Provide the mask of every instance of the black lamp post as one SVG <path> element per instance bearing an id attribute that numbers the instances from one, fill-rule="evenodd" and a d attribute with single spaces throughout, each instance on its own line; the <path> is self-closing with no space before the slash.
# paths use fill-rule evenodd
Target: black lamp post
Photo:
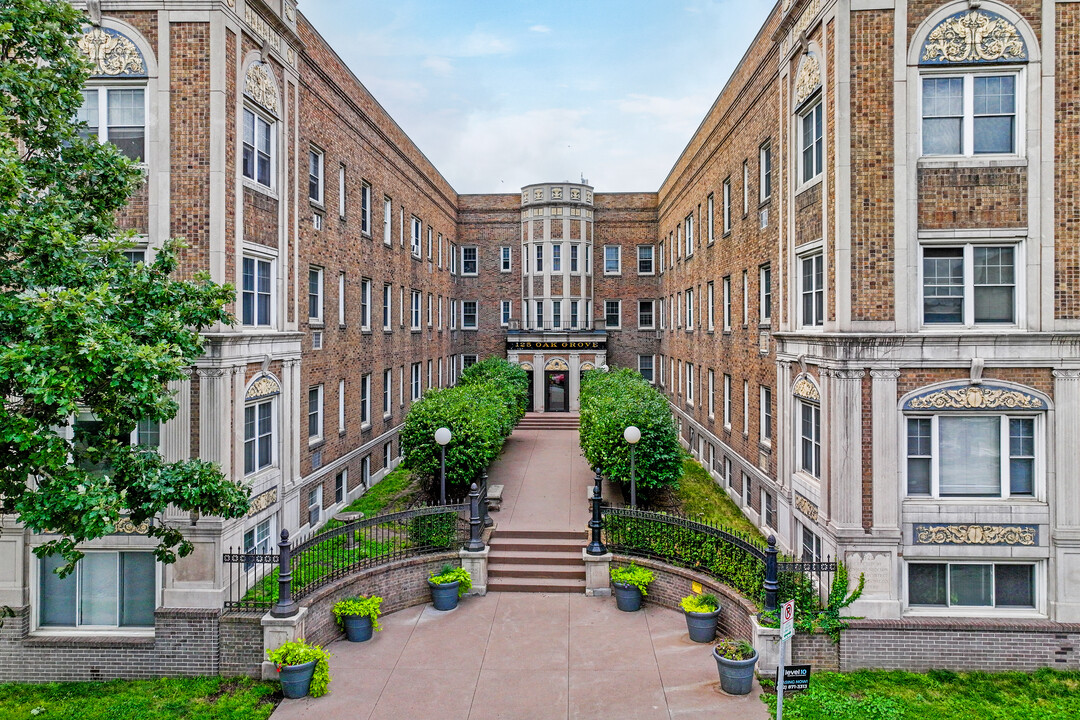
<path id="1" fill-rule="evenodd" d="M 640 430 L 635 426 L 629 426 L 624 431 L 624 438 L 630 445 L 631 475 L 631 499 L 630 504 L 632 508 L 636 508 L 636 480 L 634 460 L 634 453 L 635 447 L 641 436 Z"/>
<path id="2" fill-rule="evenodd" d="M 435 440 L 440 445 L 441 451 L 440 482 L 440 504 L 446 505 L 446 480 L 445 461 L 446 445 L 452 440 L 452 433 L 447 427 L 441 427 L 435 431 Z"/>

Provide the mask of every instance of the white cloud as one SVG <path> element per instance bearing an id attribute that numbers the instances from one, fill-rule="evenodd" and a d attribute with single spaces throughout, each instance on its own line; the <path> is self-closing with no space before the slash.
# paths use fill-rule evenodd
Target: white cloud
<path id="1" fill-rule="evenodd" d="M 437 56 L 430 56 L 423 61 L 423 66 L 429 69 L 435 74 L 442 77 L 448 77 L 453 73 L 454 67 L 448 58 Z"/>
<path id="2" fill-rule="evenodd" d="M 534 25 L 529 28 L 530 32 L 543 33 L 547 33 L 551 32 L 551 28 L 545 25 L 539 24 L 538 25 Z"/>
<path id="3" fill-rule="evenodd" d="M 494 55 L 502 55 L 511 52 L 513 48 L 509 41 L 492 34 L 476 30 L 469 34 L 458 43 L 454 43 L 453 48 L 444 54 L 461 57 L 480 57 Z"/>
<path id="4" fill-rule="evenodd" d="M 627 114 L 644 116 L 651 118 L 666 130 L 685 133 L 687 138 L 697 127 L 714 98 L 707 95 L 692 95 L 679 98 L 672 98 L 631 93 L 617 103 L 618 110 Z"/>

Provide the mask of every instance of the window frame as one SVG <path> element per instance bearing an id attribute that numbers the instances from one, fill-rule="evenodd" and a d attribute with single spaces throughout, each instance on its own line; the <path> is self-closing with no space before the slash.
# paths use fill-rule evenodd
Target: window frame
<path id="1" fill-rule="evenodd" d="M 100 633 L 132 635 L 151 635 L 155 632 L 153 619 L 149 624 L 121 624 L 124 593 L 124 572 L 122 566 L 122 556 L 128 554 L 153 555 L 149 548 L 145 550 L 122 548 L 91 548 L 84 551 L 87 556 L 94 556 L 114 555 L 116 578 L 114 604 L 117 623 L 109 625 L 82 623 L 83 575 L 89 565 L 85 562 L 78 563 L 73 573 L 64 578 L 58 578 L 48 566 L 50 561 L 62 564 L 64 559 L 56 555 L 38 559 L 33 563 L 35 578 L 33 585 L 33 623 L 36 632 L 49 635 L 62 635 Z M 50 576 L 53 582 L 75 582 L 74 605 L 75 621 L 73 625 L 44 623 L 44 600 L 46 593 L 43 585 Z M 155 558 L 152 588 L 148 588 L 151 602 L 150 615 L 160 607 L 160 596 L 162 580 L 159 564 Z"/>
<path id="2" fill-rule="evenodd" d="M 393 410 L 392 395 L 392 368 L 388 368 L 383 370 L 383 418 L 389 418 L 392 414 Z"/>
<path id="3" fill-rule="evenodd" d="M 98 97 L 97 122 L 96 129 L 94 135 L 101 143 L 112 142 L 109 138 L 108 109 L 109 92 L 113 90 L 141 90 L 143 94 L 143 114 L 142 157 L 138 159 L 130 158 L 134 161 L 144 165 L 148 163 L 147 157 L 150 139 L 149 122 L 150 110 L 149 105 L 150 97 L 149 88 L 145 77 L 127 81 L 103 81 L 95 80 L 89 82 L 81 88 L 83 93 L 92 92 L 96 93 Z M 271 145 L 273 145 L 274 135 L 271 131 Z M 134 127 L 118 125 L 114 127 Z M 128 155 L 121 150 L 121 154 Z"/>
<path id="4" fill-rule="evenodd" d="M 655 384 L 655 374 L 654 370 L 655 364 L 655 357 L 652 355 L 648 355 L 638 354 L 638 373 L 651 384 Z M 644 367 L 643 360 L 648 359 L 648 368 Z"/>
<path id="5" fill-rule="evenodd" d="M 825 320 L 826 306 L 825 300 L 826 282 L 826 273 L 823 250 L 820 246 L 797 256 L 798 308 L 799 327 L 804 329 L 823 328 Z M 821 284 L 808 290 L 805 286 L 804 263 L 819 260 L 821 264 L 820 272 Z M 807 321 L 805 300 L 807 295 L 811 295 L 814 302 L 814 316 Z M 817 295 L 820 295 L 820 318 L 818 314 Z M 814 276 L 819 275 L 815 269 Z"/>
<path id="6" fill-rule="evenodd" d="M 1045 581 L 1042 562 L 1036 559 L 1006 558 L 997 557 L 952 559 L 927 557 L 906 559 L 903 579 L 904 584 L 903 599 L 905 610 L 918 614 L 973 614 L 992 613 L 996 616 L 1004 615 L 1023 615 L 1042 614 Z M 992 568 L 989 594 L 991 599 L 991 605 L 969 605 L 953 604 L 952 571 L 953 566 L 973 566 L 975 565 L 988 565 Z M 1031 568 L 1031 585 L 1032 605 L 997 605 L 997 570 L 998 566 L 1025 566 Z M 911 603 L 912 582 L 911 570 L 914 565 L 944 565 L 946 573 L 945 604 Z"/>
<path id="7" fill-rule="evenodd" d="M 622 247 L 619 245 L 609 245 L 604 245 L 604 276 L 618 276 L 622 274 L 621 267 L 621 253 Z M 609 254 L 614 251 L 614 259 L 616 266 L 616 270 L 609 270 Z"/>
<path id="8" fill-rule="evenodd" d="M 764 445 L 771 447 L 772 443 L 772 422 L 773 418 L 772 401 L 772 391 L 771 387 L 763 385 L 759 385 L 759 442 Z"/>
<path id="9" fill-rule="evenodd" d="M 731 179 L 729 175 L 722 183 L 722 236 L 729 235 L 732 229 L 731 206 Z"/>
<path id="10" fill-rule="evenodd" d="M 308 189 L 309 201 L 313 204 L 321 208 L 325 208 L 325 152 L 313 145 L 309 147 L 309 168 Z M 315 165 L 317 160 L 317 171 L 312 170 L 313 165 Z M 316 195 L 312 195 L 313 184 Z M 271 133 L 271 140 L 274 138 Z"/>
<path id="11" fill-rule="evenodd" d="M 500 300 L 500 327 L 507 327 L 512 319 L 512 300 Z"/>
<path id="12" fill-rule="evenodd" d="M 684 226 L 686 248 L 685 257 L 688 259 L 693 256 L 695 249 L 694 226 L 695 222 L 694 213 L 692 212 L 685 217 L 683 224 Z"/>
<path id="13" fill-rule="evenodd" d="M 415 402 L 419 400 L 422 395 L 422 363 L 418 362 L 413 362 L 410 368 L 410 401 Z"/>
<path id="14" fill-rule="evenodd" d="M 257 328 L 272 327 L 276 325 L 276 296 L 274 291 L 276 283 L 276 263 L 274 259 L 263 256 L 250 254 L 243 254 L 241 260 L 239 291 L 240 295 L 241 323 L 242 327 Z M 245 266 L 248 261 L 254 262 L 254 286 L 252 290 L 246 289 L 244 284 Z M 267 298 L 267 323 L 259 322 L 259 299 L 262 295 Z M 268 291 L 264 292 L 259 290 L 260 269 L 264 264 L 267 270 Z M 249 323 L 245 298 L 249 294 L 252 299 L 252 315 Z"/>
<path id="15" fill-rule="evenodd" d="M 638 328 L 644 330 L 650 330 L 655 328 L 655 301 L 651 299 L 638 299 L 638 313 L 637 318 L 638 324 Z M 642 311 L 647 307 L 648 322 L 642 322 L 644 316 Z"/>
<path id="16" fill-rule="evenodd" d="M 324 438 L 324 388 L 322 383 L 308 387 L 307 422 L 309 446 L 321 443 Z M 316 431 L 314 436 L 311 431 L 314 421 Z"/>
<path id="17" fill-rule="evenodd" d="M 244 463 L 244 478 L 251 477 L 265 471 L 275 468 L 278 463 L 278 455 L 277 440 L 279 432 L 279 425 L 277 397 L 273 397 L 244 403 L 244 439 L 243 443 Z M 267 433 L 262 433 L 260 408 L 264 406 L 268 406 L 269 429 Z M 254 434 L 251 438 L 247 434 L 247 412 L 250 408 L 254 410 Z M 268 461 L 264 464 L 260 464 L 261 451 L 265 446 L 268 451 Z M 253 462 L 249 469 L 247 449 L 251 442 Z"/>
<path id="18" fill-rule="evenodd" d="M 461 300 L 461 326 L 463 330 L 476 330 L 478 327 L 478 301 L 474 300 Z M 468 308 L 471 304 L 471 314 Z M 469 321 L 471 316 L 471 325 Z"/>
<path id="19" fill-rule="evenodd" d="M 823 176 L 824 154 L 824 118 L 822 97 L 820 91 L 815 94 L 814 99 L 807 101 L 797 112 L 797 129 L 796 134 L 798 145 L 798 187 L 800 188 L 816 181 Z M 816 119 L 816 131 L 814 139 L 810 146 L 805 145 L 805 124 L 808 118 Z M 808 168 L 806 162 L 806 153 L 808 146 L 811 151 L 812 164 Z"/>
<path id="20" fill-rule="evenodd" d="M 273 192 L 276 186 L 275 181 L 277 169 L 277 153 L 278 131 L 276 120 L 253 106 L 245 103 L 241 115 L 242 120 L 250 112 L 255 133 L 255 145 L 249 146 L 246 141 L 242 125 L 240 142 L 241 148 L 240 168 L 242 177 L 257 187 Z M 262 122 L 269 127 L 268 170 L 267 183 L 259 179 L 258 162 L 258 122 Z M 243 153 L 250 146 L 253 158 L 253 175 L 248 175 L 244 166 Z"/>
<path id="21" fill-rule="evenodd" d="M 603 302 L 605 303 L 604 307 L 605 329 L 621 329 L 621 300 L 617 299 L 608 299 Z M 617 318 L 617 323 L 613 325 L 609 323 L 609 318 L 613 315 L 609 310 L 613 303 L 615 310 L 614 314 Z"/>
<path id="22" fill-rule="evenodd" d="M 317 266 L 309 265 L 308 294 L 308 324 L 321 326 L 324 324 L 325 286 L 325 275 L 324 268 Z M 316 312 L 312 315 L 312 308 L 313 300 L 316 307 Z M 312 280 L 315 279 L 315 290 L 313 294 L 312 290 Z"/>
<path id="23" fill-rule="evenodd" d="M 728 372 L 723 375 L 723 425 L 726 430 L 730 431 L 731 427 L 732 411 L 732 390 L 731 383 L 732 377 Z"/>
<path id="24" fill-rule="evenodd" d="M 759 324 L 764 325 L 771 325 L 772 312 L 772 289 L 771 264 L 767 263 L 759 266 Z"/>
<path id="25" fill-rule="evenodd" d="M 464 245 L 460 247 L 461 257 L 461 276 L 477 276 L 479 267 L 479 251 L 477 245 Z M 471 258 L 466 257 L 471 252 Z"/>
<path id="26" fill-rule="evenodd" d="M 773 171 L 772 164 L 771 140 L 767 140 L 759 146 L 759 204 L 763 204 L 767 202 L 771 199 L 772 191 L 772 175 Z"/>
<path id="27" fill-rule="evenodd" d="M 361 187 L 361 234 L 370 238 L 372 231 L 372 187 L 369 181 L 362 180 Z"/>
<path id="28" fill-rule="evenodd" d="M 821 440 L 821 407 L 820 403 L 797 397 L 795 418 L 796 428 L 796 472 L 820 482 L 821 476 L 821 459 L 822 455 Z M 804 409 L 809 411 L 811 415 L 811 436 L 804 435 L 803 431 Z M 810 458 L 811 468 L 807 468 L 804 461 L 806 457 L 804 453 L 808 446 L 811 453 Z"/>
<path id="29" fill-rule="evenodd" d="M 500 246 L 500 272 L 507 273 L 512 271 L 512 246 Z"/>
<path id="30" fill-rule="evenodd" d="M 1025 156 L 1023 139 L 1026 131 L 1025 117 L 1026 113 L 1026 65 L 1000 65 L 988 64 L 984 66 L 955 66 L 945 65 L 919 68 L 917 93 L 918 153 L 920 160 L 934 161 L 939 160 L 966 160 L 1006 158 L 1020 158 Z M 981 77 L 1007 77 L 1014 77 L 1014 103 L 1011 152 L 976 153 L 974 149 L 975 137 L 974 89 L 975 79 Z M 960 153 L 929 154 L 925 152 L 924 139 L 924 126 L 926 118 L 924 114 L 924 79 L 958 78 L 962 80 L 962 105 Z"/>
<path id="31" fill-rule="evenodd" d="M 928 330 L 941 329 L 948 332 L 977 329 L 1010 329 L 1023 327 L 1025 287 L 1025 262 L 1024 243 L 1020 240 L 1008 241 L 1003 238 L 969 238 L 964 240 L 940 241 L 921 240 L 918 249 L 918 259 L 919 321 L 922 328 Z M 948 249 L 962 249 L 962 322 L 926 322 L 926 290 L 925 253 L 927 249 L 941 250 Z M 975 284 L 975 253 L 976 249 L 1010 249 L 1013 256 L 1013 293 L 1012 302 L 1013 322 L 976 321 L 975 291 L 977 287 L 1005 287 L 1006 285 Z"/>
<path id="32" fill-rule="evenodd" d="M 422 327 L 422 302 L 423 294 L 420 290 L 410 289 L 410 330 L 414 332 L 420 331 Z"/>
<path id="33" fill-rule="evenodd" d="M 388 247 L 392 245 L 392 199 L 388 196 L 384 195 L 383 232 L 383 244 Z"/>
<path id="34" fill-rule="evenodd" d="M 709 193 L 707 197 L 707 244 L 712 245 L 715 241 L 715 232 L 714 225 L 715 221 L 714 208 L 714 193 Z"/>

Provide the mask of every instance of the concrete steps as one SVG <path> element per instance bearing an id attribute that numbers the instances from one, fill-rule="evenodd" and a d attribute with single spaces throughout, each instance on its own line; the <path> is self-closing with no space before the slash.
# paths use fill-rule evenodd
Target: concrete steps
<path id="1" fill-rule="evenodd" d="M 523 419 L 518 423 L 517 428 L 524 430 L 554 430 L 575 431 L 579 430 L 579 418 L 577 414 L 557 413 L 527 413 Z"/>
<path id="2" fill-rule="evenodd" d="M 580 552 L 588 540 L 584 531 L 516 530 L 496 530 L 490 540 L 487 588 L 492 591 L 510 592 L 561 593 L 583 593 L 585 588 L 585 569 Z"/>

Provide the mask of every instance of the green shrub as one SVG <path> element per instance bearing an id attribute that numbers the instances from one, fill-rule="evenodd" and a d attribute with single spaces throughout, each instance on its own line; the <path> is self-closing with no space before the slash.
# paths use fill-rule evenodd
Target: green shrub
<path id="1" fill-rule="evenodd" d="M 471 577 L 468 571 L 461 567 L 456 567 L 449 564 L 444 564 L 438 573 L 434 573 L 429 577 L 429 581 L 435 584 L 447 584 L 455 582 L 459 582 L 458 593 L 458 598 L 463 597 L 468 590 L 472 588 Z"/>
<path id="2" fill-rule="evenodd" d="M 415 473 L 431 479 L 433 488 L 438 489 L 441 447 L 435 442 L 434 434 L 437 429 L 446 427 L 452 431 L 452 438 L 446 449 L 447 494 L 452 497 L 464 497 L 481 472 L 497 457 L 507 436 L 512 432 L 515 417 L 502 393 L 497 389 L 479 385 L 460 385 L 452 388 L 430 390 L 410 408 L 400 434 L 404 463 Z"/>
<path id="3" fill-rule="evenodd" d="M 344 599 L 335 603 L 332 609 L 338 627 L 344 628 L 344 617 L 370 617 L 373 629 L 376 633 L 381 630 L 378 618 L 381 613 L 380 607 L 384 598 L 376 596 L 367 597 L 363 596 L 358 596 Z"/>
<path id="4" fill-rule="evenodd" d="M 715 647 L 717 654 L 726 659 L 731 660 L 748 660 L 755 656 L 755 651 L 751 644 L 744 640 L 736 640 L 726 639 L 719 642 Z"/>
<path id="5" fill-rule="evenodd" d="M 413 547 L 429 547 L 433 549 L 448 549 L 454 544 L 457 536 L 457 525 L 458 517 L 456 513 L 442 513 L 430 515 L 420 515 L 410 519 L 407 528 L 408 540 Z"/>
<path id="6" fill-rule="evenodd" d="M 624 486 L 624 497 L 629 495 L 628 488 L 631 480 L 630 447 L 622 435 L 625 429 L 633 424 L 641 431 L 641 439 L 636 445 L 634 460 L 637 492 L 640 499 L 645 499 L 663 487 L 677 487 L 683 470 L 682 453 L 676 428 L 667 399 L 635 371 L 622 369 L 604 372 L 597 370 L 585 372 L 580 395 L 580 444 L 584 455 L 592 467 L 599 466 L 606 477 Z"/>
<path id="7" fill-rule="evenodd" d="M 711 594 L 692 594 L 681 599 L 680 604 L 683 610 L 687 612 L 700 613 L 712 613 L 719 609 L 719 602 L 716 596 Z"/>
<path id="8" fill-rule="evenodd" d="M 497 390 L 504 395 L 507 406 L 512 411 L 514 424 L 523 417 L 527 410 L 529 378 L 527 373 L 518 365 L 503 358 L 493 356 L 472 365 L 461 373 L 457 386 L 479 385 Z"/>
<path id="9" fill-rule="evenodd" d="M 282 666 L 304 664 L 313 660 L 317 661 L 310 687 L 309 693 L 311 697 L 318 697 L 324 695 L 327 691 L 330 680 L 328 660 L 330 654 L 318 645 L 308 645 L 303 638 L 287 642 L 275 650 L 267 651 L 268 659 L 277 665 L 279 672 Z"/>
<path id="10" fill-rule="evenodd" d="M 647 587 L 655 578 L 651 570 L 637 566 L 632 562 L 627 566 L 623 567 L 617 566 L 611 568 L 610 575 L 612 582 L 621 584 L 630 585 L 637 587 L 643 597 L 647 595 Z"/>

